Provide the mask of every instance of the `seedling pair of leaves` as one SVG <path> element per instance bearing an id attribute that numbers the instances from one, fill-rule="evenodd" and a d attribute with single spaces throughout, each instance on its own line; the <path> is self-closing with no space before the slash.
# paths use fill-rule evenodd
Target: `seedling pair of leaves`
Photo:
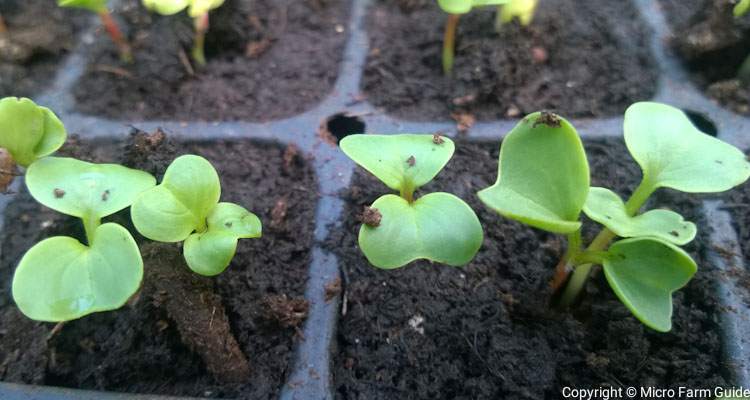
<path id="1" fill-rule="evenodd" d="M 224 0 L 141 0 L 146 8 L 162 15 L 173 15 L 187 9 L 190 17 L 193 18 L 195 33 L 193 48 L 191 52 L 192 57 L 198 64 L 202 66 L 206 64 L 204 47 L 205 41 L 205 36 L 209 28 L 209 11 L 219 7 L 224 3 Z"/>
<path id="2" fill-rule="evenodd" d="M 438 3 L 442 10 L 448 14 L 445 30 L 442 57 L 444 75 L 451 75 L 453 67 L 455 52 L 455 39 L 458 22 L 461 15 L 469 13 L 474 7 L 489 6 L 494 5 L 498 7 L 495 27 L 498 32 L 502 25 L 511 21 L 517 17 L 523 26 L 531 23 L 534 15 L 538 0 L 438 0 Z"/>
<path id="3" fill-rule="evenodd" d="M 160 242 L 184 242 L 183 253 L 189 267 L 196 273 L 207 276 L 217 275 L 225 270 L 234 256 L 238 240 L 242 238 L 256 238 L 261 236 L 262 227 L 258 217 L 235 203 L 219 202 L 221 191 L 219 177 L 212 165 L 204 158 L 193 155 L 185 155 L 175 159 L 167 169 L 161 184 L 142 193 L 136 200 L 131 209 L 131 216 L 137 230 L 145 237 Z"/>
<path id="4" fill-rule="evenodd" d="M 130 64 L 133 60 L 132 51 L 130 45 L 112 16 L 107 9 L 107 0 L 58 0 L 58 7 L 79 8 L 88 10 L 98 14 L 102 23 L 112 40 L 118 48 L 121 60 Z"/>
<path id="5" fill-rule="evenodd" d="M 387 194 L 377 199 L 366 212 L 368 216 L 359 233 L 359 245 L 369 262 L 378 268 L 389 269 L 398 268 L 418 259 L 424 259 L 455 266 L 465 265 L 474 257 L 482 243 L 483 233 L 478 218 L 470 207 L 461 199 L 451 194 L 442 192 L 430 193 L 415 199 L 414 191 L 428 183 L 443 169 L 454 153 L 455 146 L 451 139 L 430 135 L 403 134 L 399 135 L 349 135 L 341 141 L 340 145 L 345 154 L 392 189 L 398 191 L 401 195 Z"/>
<path id="6" fill-rule="evenodd" d="M 523 119 L 504 139 L 500 150 L 498 179 L 494 185 L 479 192 L 480 199 L 488 206 L 502 215 L 540 229 L 569 236 L 569 248 L 561 265 L 574 270 L 561 297 L 564 306 L 572 303 L 583 287 L 593 264 L 602 265 L 607 280 L 617 296 L 642 323 L 658 331 L 671 330 L 672 293 L 687 284 L 697 270 L 696 264 L 680 246 L 689 243 L 696 235 L 696 226 L 673 211 L 659 209 L 640 213 L 640 209 L 657 189 L 664 187 L 690 193 L 709 193 L 725 191 L 746 181 L 750 175 L 750 166 L 740 150 L 698 130 L 681 110 L 660 103 L 642 102 L 634 104 L 627 109 L 624 120 L 624 137 L 628 150 L 642 169 L 643 179 L 628 201 L 624 202 L 617 194 L 606 188 L 589 187 L 589 167 L 581 141 L 574 127 L 565 119 L 550 113 L 534 113 Z M 586 249 L 581 247 L 581 212 L 605 227 Z M 617 236 L 625 238 L 609 244 Z"/>

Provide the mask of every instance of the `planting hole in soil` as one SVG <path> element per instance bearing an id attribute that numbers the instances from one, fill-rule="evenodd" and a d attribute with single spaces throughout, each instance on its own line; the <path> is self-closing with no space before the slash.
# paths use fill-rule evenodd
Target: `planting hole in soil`
<path id="1" fill-rule="evenodd" d="M 337 113 L 327 118 L 321 125 L 321 134 L 325 136 L 329 135 L 335 138 L 335 142 L 337 143 L 342 139 L 350 135 L 365 133 L 366 124 L 361 117 L 344 113 Z"/>
<path id="2" fill-rule="evenodd" d="M 705 115 L 695 111 L 686 109 L 683 109 L 683 111 L 694 125 L 701 131 L 711 136 L 716 137 L 718 134 L 718 130 L 715 124 Z"/>

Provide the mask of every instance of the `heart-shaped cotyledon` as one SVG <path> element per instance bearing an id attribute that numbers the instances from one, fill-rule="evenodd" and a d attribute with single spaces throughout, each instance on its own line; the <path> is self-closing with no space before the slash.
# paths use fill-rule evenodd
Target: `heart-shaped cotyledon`
<path id="1" fill-rule="evenodd" d="M 23 257 L 15 273 L 12 285 L 13 298 L 23 313 L 34 320 L 55 322 L 76 319 L 94 312 L 110 310 L 121 307 L 139 288 L 143 273 L 143 265 L 138 246 L 128 231 L 121 226 L 113 223 L 108 223 L 99 226 L 94 233 L 93 243 L 88 247 L 74 238 L 60 236 L 46 239 L 31 248 Z"/>

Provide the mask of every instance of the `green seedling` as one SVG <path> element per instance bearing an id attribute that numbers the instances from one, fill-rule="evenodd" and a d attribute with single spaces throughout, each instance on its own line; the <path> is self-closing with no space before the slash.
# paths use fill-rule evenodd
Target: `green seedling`
<path id="1" fill-rule="evenodd" d="M 80 218 L 84 226 L 87 243 L 83 244 L 74 238 L 59 236 L 46 239 L 33 246 L 22 258 L 16 270 L 12 284 L 13 298 L 22 312 L 31 319 L 42 321 L 57 322 L 71 320 L 96 312 L 120 308 L 139 288 L 143 273 L 143 264 L 138 247 L 128 231 L 116 223 L 101 223 L 101 219 L 130 206 L 139 194 L 155 185 L 155 179 L 147 173 L 112 164 L 94 164 L 69 158 L 46 157 L 33 162 L 26 171 L 26 183 L 30 193 L 40 203 L 61 213 Z"/>
<path id="2" fill-rule="evenodd" d="M 458 23 L 461 15 L 469 13 L 473 9 L 477 7 L 494 5 L 498 7 L 496 22 L 496 29 L 500 30 L 500 26 L 504 23 L 509 22 L 514 18 L 518 18 L 523 25 L 527 25 L 531 22 L 536 6 L 538 0 L 438 0 L 438 3 L 442 10 L 448 14 L 444 34 L 442 58 L 443 70 L 446 75 L 450 75 L 453 69 L 455 52 L 455 40 Z"/>
<path id="3" fill-rule="evenodd" d="M 224 0 L 142 0 L 145 7 L 162 15 L 172 15 L 178 13 L 187 8 L 189 16 L 193 18 L 195 33 L 193 48 L 191 54 L 193 58 L 198 64 L 202 66 L 206 64 L 204 46 L 205 40 L 205 36 L 209 28 L 209 11 L 219 7 L 224 3 Z"/>
<path id="4" fill-rule="evenodd" d="M 425 259 L 454 266 L 466 265 L 474 256 L 482 244 L 483 232 L 477 217 L 471 208 L 461 199 L 451 194 L 442 192 L 430 193 L 418 198 L 414 197 L 415 190 L 431 181 L 447 163 L 454 153 L 455 145 L 450 139 L 439 136 L 407 134 L 395 135 L 360 135 L 349 135 L 339 143 L 345 154 L 392 189 L 398 191 L 401 195 L 387 194 L 377 199 L 363 214 L 363 224 L 359 233 L 359 245 L 369 262 L 378 268 L 389 269 L 401 267 L 417 259 Z"/>
<path id="5" fill-rule="evenodd" d="M 219 202 L 221 190 L 218 174 L 208 160 L 194 155 L 185 155 L 175 159 L 167 169 L 161 184 L 141 194 L 131 208 L 131 216 L 137 230 L 144 236 L 152 240 L 171 243 L 184 241 L 183 254 L 190 269 L 199 274 L 207 276 L 218 275 L 227 268 L 235 253 L 238 240 L 242 238 L 256 238 L 261 236 L 262 226 L 258 217 L 236 204 Z"/>
<path id="6" fill-rule="evenodd" d="M 131 47 L 130 45 L 107 8 L 107 0 L 58 0 L 59 7 L 79 8 L 86 9 L 98 14 L 105 29 L 118 48 L 120 59 L 124 62 L 131 63 L 133 59 Z"/>
<path id="7" fill-rule="evenodd" d="M 746 86 L 750 85 L 750 55 L 748 55 L 743 62 L 740 67 L 737 73 L 737 77 L 740 81 L 740 82 Z M 750 0 L 742 0 L 734 6 L 733 13 L 736 18 L 740 18 L 747 14 L 748 11 L 750 11 Z"/>
<path id="8" fill-rule="evenodd" d="M 563 289 L 559 304 L 569 307 L 579 295 L 594 265 L 602 265 L 607 281 L 617 296 L 642 323 L 655 330 L 665 332 L 671 329 L 672 293 L 687 284 L 697 270 L 695 262 L 679 247 L 691 241 L 696 236 L 696 226 L 675 212 L 664 210 L 640 211 L 650 196 L 659 188 L 665 187 L 689 193 L 709 193 L 725 191 L 743 183 L 750 177 L 750 165 L 739 149 L 699 131 L 680 109 L 659 103 L 643 102 L 634 104 L 627 109 L 624 120 L 624 138 L 628 149 L 643 171 L 643 179 L 627 201 L 623 202 L 617 194 L 605 188 L 589 187 L 589 168 L 582 143 L 574 127 L 565 119 L 550 113 L 534 113 L 523 119 L 504 139 L 500 150 L 498 179 L 494 185 L 479 192 L 479 197 L 486 205 L 504 216 L 543 230 L 567 235 L 568 249 L 558 265 L 552 287 Z M 582 247 L 580 211 L 604 227 L 587 247 Z M 625 239 L 610 244 L 618 236 Z"/>
<path id="9" fill-rule="evenodd" d="M 39 158 L 52 154 L 60 148 L 66 139 L 67 133 L 62 123 L 52 111 L 44 107 L 38 106 L 32 101 L 26 98 L 7 97 L 0 100 L 0 154 L 0 191 L 5 191 L 12 181 L 16 173 L 16 164 L 26 168 Z"/>

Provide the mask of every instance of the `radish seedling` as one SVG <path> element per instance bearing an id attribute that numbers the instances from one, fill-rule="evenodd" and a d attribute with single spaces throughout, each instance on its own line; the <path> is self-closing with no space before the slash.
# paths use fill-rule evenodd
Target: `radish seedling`
<path id="1" fill-rule="evenodd" d="M 523 119 L 507 136 L 502 143 L 499 159 L 499 177 L 494 185 L 479 192 L 480 199 L 488 206 L 502 215 L 540 229 L 568 235 L 568 250 L 559 264 L 553 286 L 560 287 L 567 281 L 569 270 L 574 270 L 559 299 L 563 306 L 571 305 L 582 289 L 594 264 L 602 265 L 607 280 L 617 296 L 642 323 L 658 331 L 671 330 L 672 293 L 685 285 L 696 272 L 696 263 L 679 247 L 694 239 L 697 227 L 672 211 L 654 210 L 639 214 L 640 209 L 655 190 L 666 187 L 690 193 L 708 193 L 725 191 L 746 181 L 750 175 L 750 165 L 739 149 L 699 131 L 679 109 L 659 103 L 641 102 L 628 107 L 624 121 L 624 138 L 628 149 L 643 171 L 643 179 L 627 202 L 623 202 L 617 194 L 605 188 L 589 187 L 589 167 L 580 138 L 573 126 L 564 119 L 550 113 L 534 113 Z M 580 214 L 582 210 L 592 219 L 605 227 L 586 248 L 582 247 Z M 610 245 L 617 236 L 626 238 Z"/>
<path id="2" fill-rule="evenodd" d="M 221 190 L 218 174 L 208 160 L 194 155 L 184 155 L 174 160 L 167 169 L 161 184 L 141 194 L 131 208 L 131 216 L 137 230 L 145 237 L 160 242 L 179 242 L 184 241 L 183 254 L 190 269 L 199 274 L 207 276 L 218 275 L 226 269 L 234 256 L 238 240 L 242 238 L 256 238 L 261 236 L 262 225 L 258 217 L 236 204 L 219 202 Z"/>
<path id="3" fill-rule="evenodd" d="M 62 7 L 79 8 L 90 10 L 98 14 L 105 29 L 118 48 L 119 54 L 122 61 L 130 63 L 133 59 L 131 48 L 128 42 L 107 8 L 107 0 L 58 0 L 58 5 Z"/>
<path id="4" fill-rule="evenodd" d="M 46 157 L 33 162 L 26 171 L 26 184 L 33 198 L 47 207 L 82 220 L 87 241 L 86 245 L 71 237 L 58 236 L 43 240 L 28 250 L 19 263 L 12 282 L 13 297 L 19 308 L 26 316 L 34 320 L 56 322 L 72 320 L 95 312 L 118 309 L 139 289 L 143 273 L 143 264 L 138 247 L 129 232 L 120 225 L 113 223 L 100 224 L 102 218 L 128 207 L 141 192 L 155 185 L 155 179 L 148 173 L 112 164 L 94 164 L 69 158 Z"/>
<path id="5" fill-rule="evenodd" d="M 443 70 L 446 75 L 450 75 L 454 64 L 455 46 L 455 40 L 458 23 L 461 15 L 469 13 L 473 8 L 483 6 L 498 5 L 496 28 L 498 29 L 502 23 L 511 21 L 513 18 L 518 17 L 522 24 L 526 25 L 530 23 L 536 7 L 537 0 L 438 0 L 438 3 L 442 10 L 448 14 L 444 35 L 442 58 Z"/>
<path id="6" fill-rule="evenodd" d="M 7 97 L 0 100 L 0 149 L 4 149 L 8 152 L 2 154 L 0 173 L 0 191 L 4 191 L 11 182 L 14 175 L 16 164 L 26 168 L 39 158 L 52 154 L 58 150 L 66 140 L 67 133 L 62 123 L 52 111 L 47 108 L 38 106 L 32 100 L 25 98 Z"/>
<path id="7" fill-rule="evenodd" d="M 407 134 L 395 135 L 360 135 L 349 135 L 339 143 L 345 154 L 392 189 L 399 191 L 400 195 L 386 194 L 377 199 L 365 212 L 359 235 L 359 245 L 369 262 L 377 267 L 387 269 L 398 268 L 418 259 L 426 259 L 455 266 L 464 265 L 472 259 L 480 247 L 483 239 L 482 229 L 475 213 L 463 200 L 451 194 L 442 192 L 430 193 L 415 199 L 414 191 L 431 181 L 447 163 L 454 153 L 454 144 L 450 139 L 439 136 Z"/>
<path id="8" fill-rule="evenodd" d="M 224 3 L 224 0 L 142 0 L 145 7 L 162 15 L 172 15 L 178 13 L 187 8 L 189 16 L 193 18 L 195 33 L 193 48 L 191 54 L 193 58 L 198 64 L 202 66 L 206 64 L 204 48 L 205 36 L 209 28 L 209 11 L 219 7 Z"/>

